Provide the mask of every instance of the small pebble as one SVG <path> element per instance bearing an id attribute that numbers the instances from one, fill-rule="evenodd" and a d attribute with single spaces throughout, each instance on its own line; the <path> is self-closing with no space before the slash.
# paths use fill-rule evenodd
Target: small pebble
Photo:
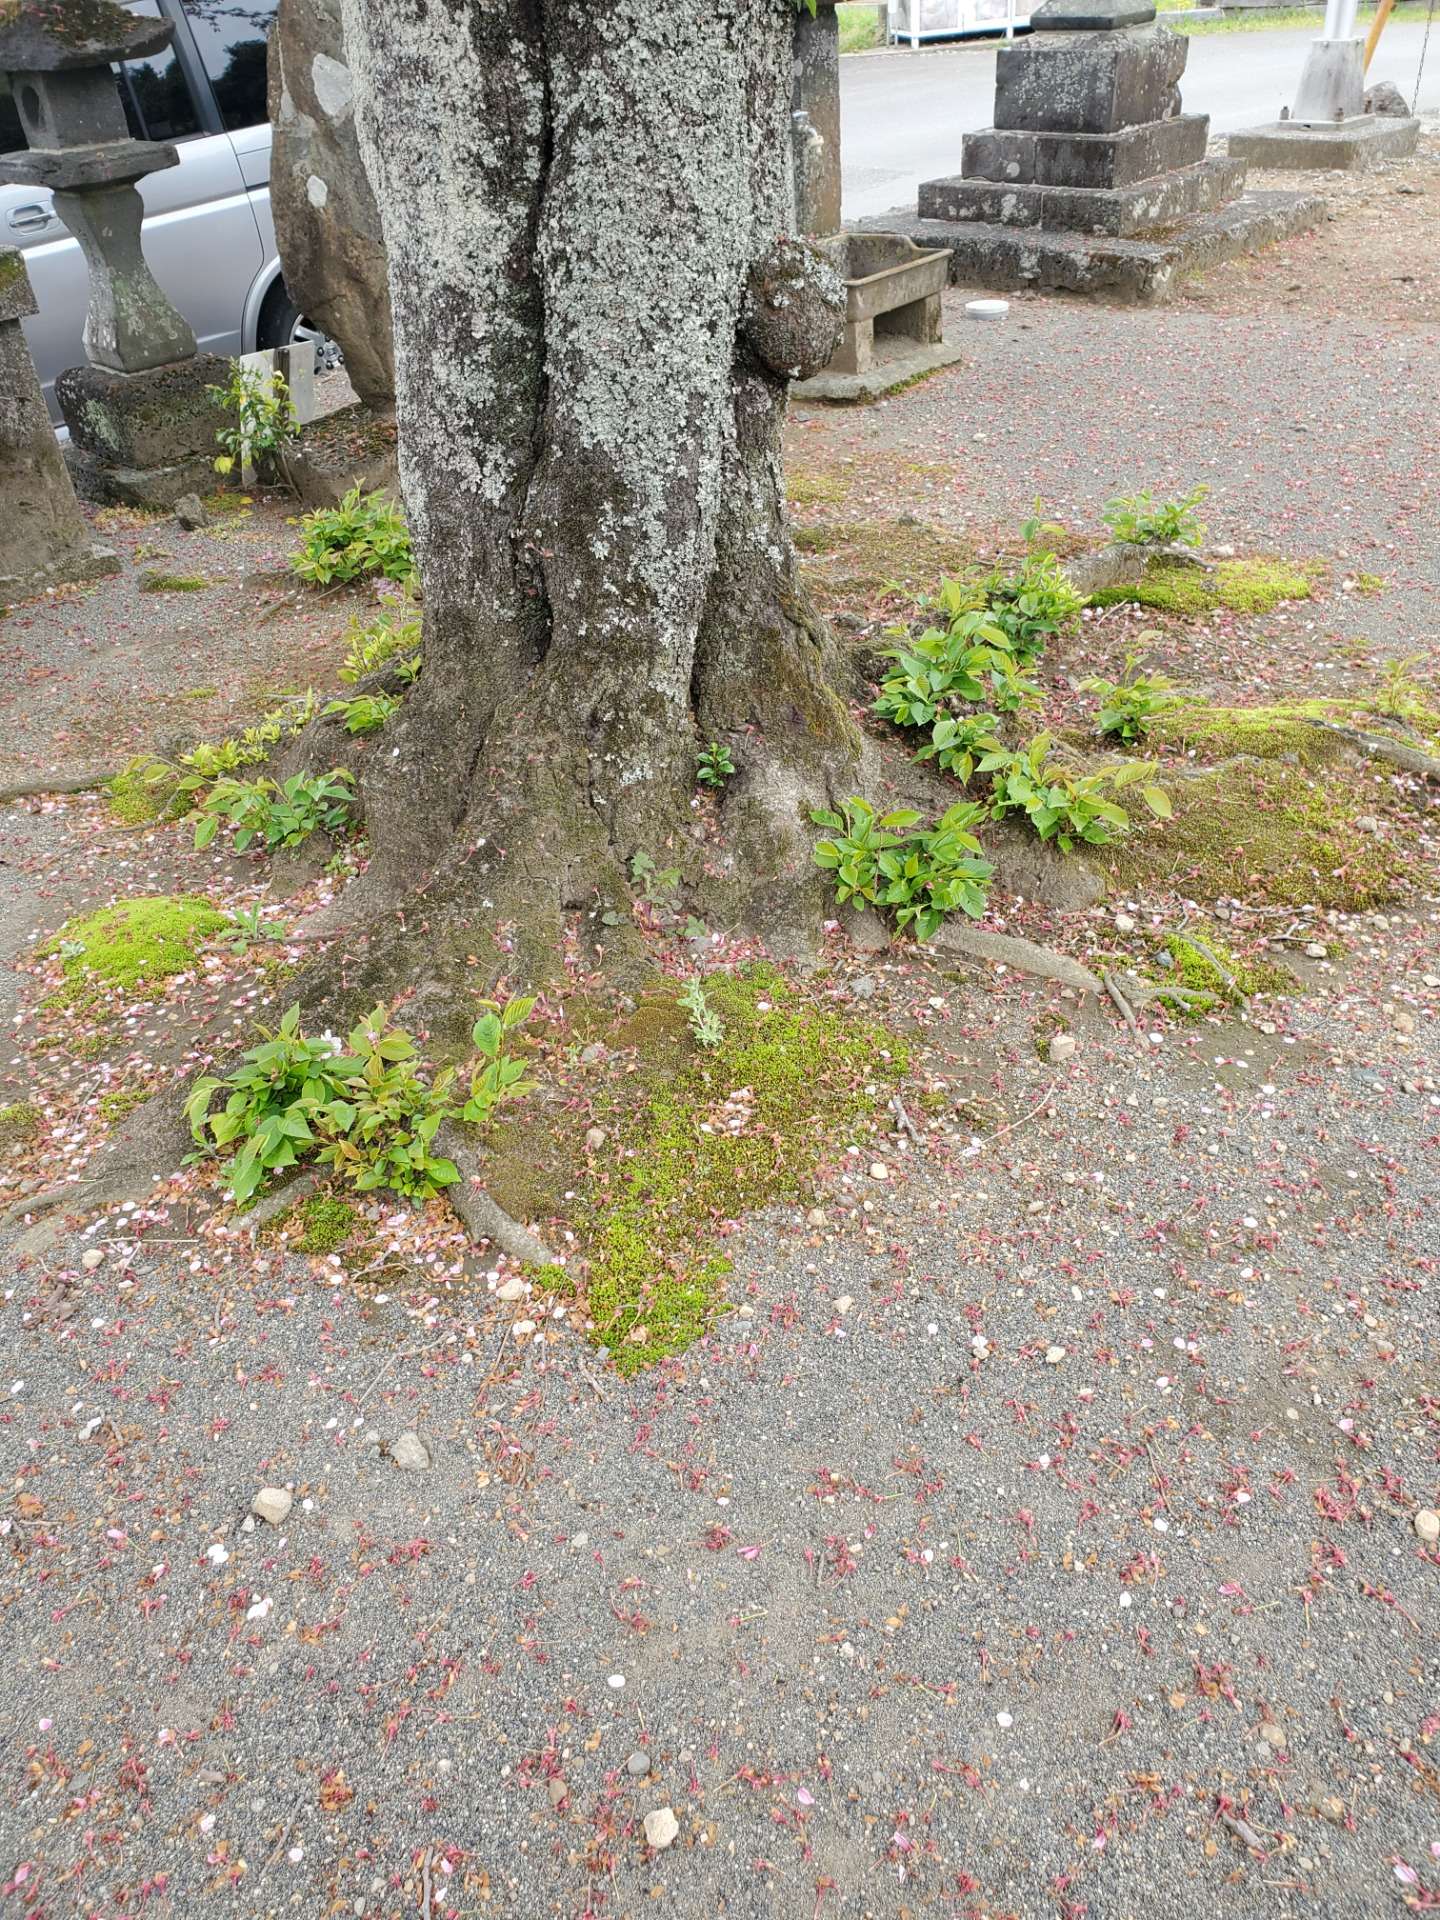
<path id="1" fill-rule="evenodd" d="M 1046 1363 L 1053 1366 L 1061 1363 L 1067 1355 L 1067 1349 L 1062 1345 L 1053 1345 L 1047 1348 L 1045 1356 Z"/>
<path id="2" fill-rule="evenodd" d="M 88 1248 L 81 1256 L 81 1266 L 88 1271 L 93 1271 L 101 1265 L 106 1257 L 103 1250 L 99 1248 Z"/>
<path id="3" fill-rule="evenodd" d="M 552 1807 L 558 1808 L 566 1798 L 568 1794 L 568 1786 L 564 1778 L 558 1776 L 551 1779 L 548 1784 L 548 1795 Z"/>
<path id="4" fill-rule="evenodd" d="M 513 1277 L 503 1282 L 496 1290 L 496 1300 L 507 1303 L 512 1303 L 525 1297 L 526 1289 L 524 1281 L 517 1277 Z"/>
<path id="5" fill-rule="evenodd" d="M 632 1777 L 639 1778 L 647 1776 L 651 1769 L 650 1757 L 643 1752 L 637 1750 L 629 1755 L 626 1762 L 626 1770 Z"/>
<path id="6" fill-rule="evenodd" d="M 390 1446 L 390 1456 L 396 1465 L 404 1470 L 416 1472 L 428 1470 L 431 1464 L 431 1457 L 424 1444 L 414 1432 L 407 1432 L 400 1435 Z"/>
<path id="7" fill-rule="evenodd" d="M 293 1504 L 293 1495 L 287 1489 L 270 1487 L 259 1490 L 251 1503 L 251 1511 L 274 1527 L 281 1525 L 290 1514 Z"/>
<path id="8" fill-rule="evenodd" d="M 1114 926 L 1116 931 L 1122 934 L 1128 934 L 1135 930 L 1136 922 L 1134 916 L 1124 912 L 1117 912 L 1114 917 Z"/>
<path id="9" fill-rule="evenodd" d="M 1078 1050 L 1078 1043 L 1072 1035 L 1063 1032 L 1052 1035 L 1048 1045 L 1048 1057 L 1053 1062 L 1062 1063 L 1073 1058 Z"/>
<path id="10" fill-rule="evenodd" d="M 1413 1524 L 1415 1533 L 1426 1545 L 1433 1545 L 1440 1540 L 1440 1513 L 1433 1509 L 1421 1508 L 1414 1516 Z"/>
<path id="11" fill-rule="evenodd" d="M 1317 941 L 1307 943 L 1305 950 L 1306 956 L 1315 959 L 1325 959 L 1328 955 L 1328 949 L 1323 943 Z"/>
<path id="12" fill-rule="evenodd" d="M 679 1835 L 679 1825 L 671 1808 L 664 1807 L 649 1812 L 644 1819 L 644 1828 L 647 1844 L 656 1851 L 667 1849 Z"/>
<path id="13" fill-rule="evenodd" d="M 609 1137 L 607 1132 L 604 1128 L 596 1126 L 588 1130 L 585 1139 L 586 1148 L 592 1152 L 597 1152 L 605 1146 Z"/>
<path id="14" fill-rule="evenodd" d="M 885 1163 L 877 1162 L 871 1164 L 869 1171 L 870 1177 L 877 1181 L 884 1181 L 889 1179 L 889 1170 Z"/>

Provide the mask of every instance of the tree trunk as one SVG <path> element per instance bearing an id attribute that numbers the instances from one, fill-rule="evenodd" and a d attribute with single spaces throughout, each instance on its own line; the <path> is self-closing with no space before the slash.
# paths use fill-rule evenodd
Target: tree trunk
<path id="1" fill-rule="evenodd" d="M 522 942 L 527 973 L 558 965 L 558 942 L 572 916 L 612 946 L 626 921 L 628 864 L 637 851 L 682 868 L 704 909 L 785 937 L 822 908 L 806 810 L 849 792 L 860 744 L 832 682 L 830 641 L 799 585 L 785 517 L 779 448 L 788 374 L 824 364 L 839 334 L 840 283 L 819 256 L 789 240 L 792 0 L 343 0 L 361 144 L 382 217 L 394 310 L 402 482 L 425 595 L 424 674 L 371 759 L 362 790 L 376 887 L 391 902 L 421 890 L 432 942 L 481 955 L 486 932 Z M 702 846 L 694 804 L 696 753 L 712 737 L 729 745 L 739 770 L 721 798 L 721 840 Z"/>

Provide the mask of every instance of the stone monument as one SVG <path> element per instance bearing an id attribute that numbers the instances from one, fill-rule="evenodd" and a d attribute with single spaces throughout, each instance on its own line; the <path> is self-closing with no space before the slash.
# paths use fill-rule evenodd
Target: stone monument
<path id="1" fill-rule="evenodd" d="M 1382 161 L 1415 153 L 1421 122 L 1411 114 L 1372 110 L 1372 97 L 1365 94 L 1365 45 L 1356 33 L 1356 0 L 1328 0 L 1323 31 L 1308 50 L 1292 113 L 1276 122 L 1230 135 L 1228 153 L 1252 166 L 1296 170 L 1321 169 L 1361 170 Z"/>
<path id="2" fill-rule="evenodd" d="M 269 43 L 269 111 L 272 124 L 271 203 L 286 287 L 308 318 L 338 344 L 359 402 L 307 427 L 286 460 L 287 471 L 301 496 L 313 505 L 332 504 L 356 481 L 367 490 L 396 484 L 394 344 L 387 267 L 380 217 L 358 147 L 339 0 L 281 0 Z"/>
<path id="3" fill-rule="evenodd" d="M 795 398 L 840 401 L 870 400 L 959 359 L 960 349 L 943 341 L 940 297 L 948 279 L 948 258 L 944 250 L 925 250 L 903 234 L 879 231 L 847 232 L 842 228 L 839 63 L 839 30 L 834 0 L 819 0 L 813 16 L 803 5 L 798 11 L 795 35 L 795 80 L 792 117 L 797 231 L 829 254 L 846 287 L 846 317 L 843 338 L 829 365 L 818 375 L 792 385 Z"/>
<path id="4" fill-rule="evenodd" d="M 71 435 L 76 471 L 83 489 L 100 498 L 165 507 L 212 479 L 217 414 L 206 388 L 227 378 L 226 361 L 197 353 L 194 334 L 151 275 L 142 248 L 143 205 L 135 182 L 179 161 L 174 145 L 131 139 L 111 63 L 155 54 L 170 42 L 170 23 L 133 14 L 110 0 L 12 0 L 0 10 L 0 70 L 8 74 L 28 149 L 0 156 L 0 180 L 52 189 L 55 211 L 80 244 L 89 270 L 90 294 L 84 338 L 89 365 L 60 374 L 55 391 Z"/>
<path id="5" fill-rule="evenodd" d="M 35 592 L 50 584 L 93 579 L 121 571 L 114 551 L 96 544 L 82 514 L 51 424 L 20 322 L 37 311 L 22 256 L 15 250 L 0 249 L 0 594 Z"/>
<path id="6" fill-rule="evenodd" d="M 1158 24 L 1151 0 L 1046 0 L 1031 16 L 1034 34 L 998 49 L 994 127 L 964 136 L 961 176 L 924 183 L 919 194 L 919 220 L 905 230 L 922 243 L 949 247 L 953 280 L 997 289 L 1054 288 L 1146 301 L 1166 298 L 1186 273 L 1308 227 L 1323 214 L 1323 202 L 1309 195 L 1270 193 L 1242 197 L 1245 167 L 1238 159 L 1207 158 L 1208 117 L 1182 112 L 1180 90 L 1189 41 Z"/>

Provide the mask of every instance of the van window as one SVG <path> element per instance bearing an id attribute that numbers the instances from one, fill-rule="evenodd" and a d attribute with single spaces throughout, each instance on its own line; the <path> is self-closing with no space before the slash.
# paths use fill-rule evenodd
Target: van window
<path id="1" fill-rule="evenodd" d="M 267 119 L 266 63 L 267 35 L 276 11 L 277 0 L 182 0 L 226 130 L 232 132 L 264 124 Z"/>
<path id="2" fill-rule="evenodd" d="M 132 138 L 156 141 L 174 141 L 194 136 L 202 130 L 190 91 L 172 48 L 168 48 L 146 60 L 126 62 L 117 69 L 127 121 Z M 160 17 L 155 0 L 140 0 L 126 10 L 146 18 Z"/>

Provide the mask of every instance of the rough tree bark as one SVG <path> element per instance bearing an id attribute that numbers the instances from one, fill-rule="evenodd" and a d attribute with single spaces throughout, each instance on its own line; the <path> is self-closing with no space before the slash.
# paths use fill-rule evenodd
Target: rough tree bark
<path id="1" fill-rule="evenodd" d="M 542 971 L 568 919 L 626 905 L 628 860 L 639 850 L 686 870 L 712 908 L 781 938 L 820 913 L 806 810 L 850 792 L 860 743 L 833 683 L 830 640 L 799 585 L 785 518 L 779 443 L 789 375 L 823 365 L 839 334 L 841 287 L 816 253 L 789 240 L 792 0 L 343 0 L 361 146 L 382 213 L 395 319 L 402 481 L 425 594 L 424 675 L 365 772 L 362 797 L 373 848 L 369 904 L 407 900 L 412 974 L 417 879 L 431 958 L 484 951 L 485 929 L 513 927 L 526 974 Z M 696 748 L 712 737 L 729 743 L 741 772 L 723 795 L 724 849 L 698 856 L 692 812 Z M 372 933 L 370 975 L 396 971 L 394 941 Z"/>

